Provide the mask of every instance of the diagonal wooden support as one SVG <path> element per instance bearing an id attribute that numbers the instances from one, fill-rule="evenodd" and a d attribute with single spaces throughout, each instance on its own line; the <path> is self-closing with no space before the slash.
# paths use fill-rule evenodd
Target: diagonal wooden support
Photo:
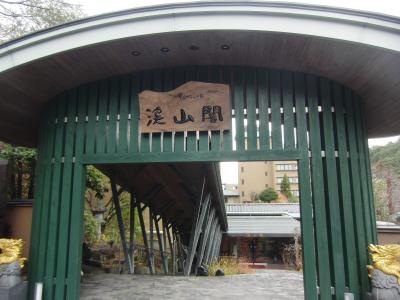
<path id="1" fill-rule="evenodd" d="M 169 274 L 168 273 L 168 266 L 163 245 L 163 241 L 162 241 L 160 232 L 159 227 L 159 221 L 154 217 L 154 221 L 156 229 L 157 238 L 160 252 L 162 260 L 163 268 L 165 275 Z"/>
<path id="2" fill-rule="evenodd" d="M 154 265 L 155 267 L 154 257 L 155 259 L 154 246 L 154 230 L 153 225 L 154 227 L 153 216 L 153 211 L 149 206 L 149 220 L 150 228 L 149 233 L 150 237 L 149 246 L 151 264 L 154 272 L 155 274 L 156 272 Z"/>
<path id="3" fill-rule="evenodd" d="M 206 212 L 208 211 L 210 203 L 211 196 L 209 193 L 204 200 L 199 202 L 200 209 L 200 213 L 197 219 L 194 223 L 194 227 L 192 227 L 192 230 L 189 244 L 188 255 L 187 255 L 185 264 L 184 269 L 184 275 L 187 276 L 190 274 L 191 269 L 199 238 L 203 225 L 205 218 Z"/>
<path id="4" fill-rule="evenodd" d="M 221 230 L 219 224 L 217 227 L 217 231 L 215 240 L 212 254 L 210 264 L 214 264 L 212 263 L 216 262 L 217 252 L 219 250 L 218 248 L 219 242 L 221 235 Z"/>
<path id="5" fill-rule="evenodd" d="M 132 270 L 134 274 L 135 263 L 134 261 L 135 243 L 135 229 L 136 231 L 135 224 L 135 206 L 136 206 L 135 202 L 136 200 L 132 192 L 130 194 L 130 229 L 129 248 L 129 253 L 132 266 Z"/>
<path id="6" fill-rule="evenodd" d="M 180 267 L 181 270 L 183 270 L 184 256 L 184 252 L 183 250 L 179 232 L 178 231 L 176 227 L 172 227 L 175 238 L 174 238 L 176 242 L 177 256 L 177 261 L 178 261 L 177 265 L 177 269 L 178 271 Z"/>
<path id="7" fill-rule="evenodd" d="M 166 233 L 169 246 L 170 253 L 172 253 L 173 247 L 173 242 L 171 238 L 170 228 L 166 222 L 165 225 L 165 229 Z"/>
<path id="8" fill-rule="evenodd" d="M 150 274 L 153 275 L 154 273 L 153 265 L 152 265 L 151 261 L 149 248 L 147 236 L 145 226 L 143 217 L 143 213 L 142 208 L 139 201 L 137 201 L 136 206 L 137 204 L 137 209 L 140 223 L 143 240 L 146 251 L 149 270 Z"/>
<path id="9" fill-rule="evenodd" d="M 163 236 L 163 240 L 164 250 L 165 254 L 169 253 L 167 251 L 167 236 L 165 224 L 166 224 L 163 218 L 161 218 L 162 222 Z M 167 257 L 167 263 L 168 261 L 168 255 Z"/>
<path id="10" fill-rule="evenodd" d="M 203 260 L 203 263 L 208 266 L 209 266 L 209 258 L 211 254 L 215 232 L 218 221 L 218 217 L 215 215 L 214 214 L 214 219 L 212 220 L 212 224 L 211 226 L 209 235 L 206 242 L 207 242 L 206 248 Z"/>
<path id="11" fill-rule="evenodd" d="M 202 235 L 201 235 L 199 247 L 197 256 L 197 260 L 195 268 L 195 275 L 197 275 L 197 271 L 200 266 L 202 265 L 206 247 L 208 238 L 210 233 L 210 230 L 215 213 L 215 209 L 213 208 L 209 211 L 211 211 L 207 217 L 206 221 L 203 224 Z"/>
<path id="12" fill-rule="evenodd" d="M 196 236 L 198 236 L 198 232 L 201 228 L 199 228 L 199 224 L 200 218 L 206 205 L 204 205 L 205 201 L 204 197 L 205 187 L 205 178 L 204 176 L 202 187 L 201 194 L 197 201 L 196 200 L 196 205 L 195 210 L 193 214 L 192 226 L 191 231 L 188 251 L 185 262 L 184 267 L 184 276 L 188 276 L 190 273 L 193 260 L 197 244 Z M 209 195 L 206 199 L 209 200 Z"/>
<path id="13" fill-rule="evenodd" d="M 114 206 L 116 206 L 115 207 L 118 224 L 124 255 L 127 266 L 130 274 L 133 274 L 133 269 L 131 261 L 127 244 L 126 240 L 124 223 L 123 222 L 121 209 L 115 179 L 114 177 L 110 178 L 111 182 Z"/>
<path id="14" fill-rule="evenodd" d="M 211 264 L 217 261 L 218 257 L 220 244 L 222 236 L 222 231 L 221 233 L 220 226 L 217 233 L 215 244 L 214 242 L 214 247 L 211 260 Z"/>

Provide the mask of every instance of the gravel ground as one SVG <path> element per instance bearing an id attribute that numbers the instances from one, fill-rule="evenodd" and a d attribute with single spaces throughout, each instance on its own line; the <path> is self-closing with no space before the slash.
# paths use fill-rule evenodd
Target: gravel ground
<path id="1" fill-rule="evenodd" d="M 252 300 L 258 299 L 281 300 L 303 299 L 303 288 L 302 273 L 300 272 L 277 270 L 260 270 L 253 274 L 218 277 L 199 277 L 165 276 L 102 274 L 88 275 L 84 279 L 81 285 L 81 293 L 80 299 L 87 300 L 105 300 L 146 299 L 172 299 L 176 300 L 187 299 L 193 300 L 198 299 L 229 299 Z"/>

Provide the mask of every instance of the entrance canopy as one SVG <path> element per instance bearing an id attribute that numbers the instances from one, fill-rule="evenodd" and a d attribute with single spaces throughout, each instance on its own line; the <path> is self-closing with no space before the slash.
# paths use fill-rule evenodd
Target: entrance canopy
<path id="1" fill-rule="evenodd" d="M 37 127 L 39 115 L 46 102 L 63 91 L 81 84 L 119 74 L 147 69 L 193 64 L 202 65 L 240 65 L 264 67 L 295 71 L 324 76 L 346 85 L 360 95 L 365 100 L 368 137 L 379 137 L 400 134 L 400 102 L 397 97 L 400 93 L 400 22 L 398 18 L 376 14 L 342 9 L 283 3 L 233 2 L 200 2 L 141 8 L 102 15 L 58 26 L 3 44 L 0 48 L 0 139 L 18 144 L 37 145 Z"/>
<path id="2" fill-rule="evenodd" d="M 227 230 L 227 221 L 225 212 L 225 208 L 220 181 L 219 168 L 217 163 L 183 163 L 171 164 L 119 164 L 97 165 L 95 166 L 110 177 L 115 176 L 115 182 L 125 190 L 131 192 L 136 199 L 151 208 L 156 214 L 161 216 L 178 230 L 185 243 L 188 244 L 192 228 L 193 220 L 197 218 L 195 215 L 197 202 L 201 195 L 204 181 L 206 189 L 202 193 L 211 193 L 211 198 L 210 207 L 215 209 L 221 225 L 222 232 Z"/>

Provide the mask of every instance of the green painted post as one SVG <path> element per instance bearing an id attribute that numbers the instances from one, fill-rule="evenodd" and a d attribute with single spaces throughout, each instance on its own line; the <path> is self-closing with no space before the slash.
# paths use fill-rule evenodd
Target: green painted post
<path id="1" fill-rule="evenodd" d="M 284 149 L 291 149 L 295 148 L 294 129 L 294 120 L 293 105 L 294 107 L 293 98 L 293 85 L 292 74 L 288 72 L 282 72 L 281 77 L 282 90 L 283 112 L 284 134 Z"/>
<path id="2" fill-rule="evenodd" d="M 347 132 L 349 144 L 350 175 L 352 196 L 353 216 L 355 223 L 356 249 L 357 252 L 356 259 L 358 263 L 358 271 L 359 283 L 361 290 L 361 299 L 366 297 L 366 293 L 368 289 L 368 277 L 366 272 L 367 258 L 365 224 L 365 220 L 363 214 L 362 196 L 359 169 L 359 164 L 357 144 L 356 133 L 356 121 L 354 111 L 354 102 L 351 94 L 348 90 L 346 93 L 346 99 L 345 103 L 347 127 Z"/>
<path id="3" fill-rule="evenodd" d="M 232 137 L 233 133 L 232 130 L 225 130 L 222 135 L 222 150 L 229 151 L 233 150 L 232 149 Z M 230 93 L 232 96 L 232 85 L 233 87 L 232 78 L 231 74 L 232 76 L 231 68 L 229 67 L 223 67 L 222 72 L 222 83 L 227 84 L 230 86 Z M 232 102 L 233 98 L 231 95 L 231 105 L 233 108 L 233 106 Z M 230 114 L 232 113 L 231 111 Z"/>
<path id="4" fill-rule="evenodd" d="M 57 246 L 55 250 L 55 265 L 56 271 L 55 276 L 56 278 L 54 299 L 63 299 L 65 295 L 65 290 L 68 286 L 65 278 L 67 263 L 67 258 L 68 240 L 67 238 L 69 229 L 68 226 L 70 221 L 71 193 L 72 188 L 73 162 L 75 122 L 77 98 L 77 90 L 74 89 L 68 94 L 67 103 L 61 103 L 67 107 L 65 135 L 64 142 L 63 165 L 61 187 L 60 191 L 61 195 L 61 200 L 59 204 L 58 231 L 56 234 L 56 240 L 58 237 Z"/>
<path id="5" fill-rule="evenodd" d="M 185 136 L 184 132 L 176 132 L 174 136 L 174 152 L 180 153 L 184 152 L 185 148 Z M 174 89 L 179 86 L 185 83 L 185 77 L 184 79 L 185 73 L 185 69 L 183 68 L 176 68 L 174 71 Z"/>
<path id="6" fill-rule="evenodd" d="M 330 83 L 327 79 L 321 79 L 320 82 L 323 129 L 325 150 L 325 166 L 326 170 L 325 177 L 325 191 L 328 201 L 329 213 L 330 245 L 333 263 L 333 273 L 335 292 L 336 300 L 344 299 L 345 286 L 344 273 L 344 259 L 342 235 L 343 228 L 341 223 L 338 189 L 335 146 L 333 121 L 332 116 L 332 105 Z"/>
<path id="7" fill-rule="evenodd" d="M 323 171 L 321 141 L 321 131 L 318 107 L 317 88 L 317 79 L 313 76 L 307 76 L 308 107 L 310 139 L 311 161 L 311 174 L 312 190 L 314 210 L 315 234 L 317 247 L 316 247 L 318 271 L 318 282 L 320 290 L 320 296 L 322 300 L 331 299 L 331 274 L 330 269 L 331 267 L 329 253 L 329 245 L 327 242 L 329 232 L 328 231 L 327 223 L 326 204 L 324 190 Z"/>
<path id="8" fill-rule="evenodd" d="M 43 115 L 49 115 L 49 118 L 42 118 L 39 135 L 39 147 L 38 152 L 39 154 L 35 178 L 35 200 L 33 208 L 32 227 L 31 232 L 30 255 L 29 260 L 30 264 L 29 273 L 29 297 L 33 297 L 33 290 L 35 282 L 43 280 L 43 271 L 39 262 L 45 256 L 43 249 L 46 243 L 47 231 L 47 222 L 43 222 L 47 217 L 46 208 L 48 207 L 47 203 L 49 200 L 47 194 L 50 179 L 52 166 L 51 161 L 53 154 L 53 142 L 54 136 L 53 132 L 55 127 L 54 125 L 55 105 L 53 103 L 44 109 Z M 44 234 L 40 235 L 42 229 Z"/>
<path id="9" fill-rule="evenodd" d="M 71 203 L 71 210 L 69 228 L 68 259 L 67 271 L 68 285 L 66 291 L 66 299 L 71 300 L 79 298 L 80 276 L 82 257 L 83 227 L 84 195 L 86 188 L 86 168 L 82 164 L 80 158 L 84 151 L 83 147 L 85 138 L 85 130 L 86 106 L 88 99 L 88 91 L 83 88 L 79 92 L 78 106 L 76 130 L 75 145 L 74 153 L 75 159 L 73 163 L 73 167 Z M 90 105 L 96 105 L 93 101 Z"/>
<path id="10" fill-rule="evenodd" d="M 236 150 L 241 151 L 245 151 L 245 136 L 244 131 L 245 133 L 244 122 L 244 109 L 243 96 L 244 98 L 243 92 L 244 84 L 243 75 L 240 68 L 234 68 L 234 84 L 233 88 L 234 106 L 235 115 L 236 133 L 236 139 L 235 137 L 236 145 Z"/>
<path id="11" fill-rule="evenodd" d="M 171 69 L 167 69 L 163 71 L 163 80 L 164 86 L 163 90 L 165 91 L 169 91 L 173 89 L 173 72 Z M 173 133 L 171 132 L 164 132 L 163 135 L 163 152 L 172 152 L 172 139 Z"/>
<path id="12" fill-rule="evenodd" d="M 268 80 L 268 76 L 267 72 L 263 69 L 257 69 L 258 95 L 258 100 L 259 110 L 258 114 L 259 126 L 259 150 L 269 150 L 270 148 L 269 120 L 268 103 L 269 102 L 268 95 L 268 88 L 267 84 Z"/>
<path id="13" fill-rule="evenodd" d="M 209 135 L 208 131 L 202 131 L 200 132 L 199 133 L 199 143 L 198 147 L 200 152 L 208 152 L 209 150 L 210 145 L 209 140 Z M 208 82 L 208 70 L 207 66 L 199 66 L 198 71 L 198 80 L 202 82 Z"/>
<path id="14" fill-rule="evenodd" d="M 163 81 L 162 74 L 161 70 L 157 70 L 153 72 L 152 85 L 152 90 L 160 92 L 164 91 L 163 90 L 162 85 Z M 162 153 L 162 142 L 161 140 L 163 133 L 152 133 L 152 152 Z"/>
<path id="15" fill-rule="evenodd" d="M 342 218 L 344 223 L 343 226 L 344 228 L 343 233 L 346 253 L 345 257 L 345 267 L 346 283 L 349 288 L 349 291 L 355 295 L 355 299 L 359 299 L 359 294 L 360 292 L 357 273 L 357 264 L 355 259 L 356 255 L 353 214 L 353 208 L 351 204 L 351 192 L 349 170 L 348 150 L 347 141 L 347 137 L 345 125 L 345 110 L 343 106 L 343 102 L 344 98 L 343 89 L 339 84 L 333 84 L 333 98 L 335 110 L 335 115 L 337 146 L 338 148 L 340 180 L 339 185 L 341 208 Z"/>
<path id="16" fill-rule="evenodd" d="M 115 77 L 110 80 L 109 100 L 108 109 L 108 113 L 107 130 L 106 128 L 107 135 L 106 148 L 107 153 L 111 154 L 115 154 L 117 150 L 117 127 L 118 119 L 117 121 L 119 110 L 119 101 L 120 81 L 120 77 Z"/>
<path id="17" fill-rule="evenodd" d="M 256 81 L 255 72 L 254 68 L 246 68 L 245 71 L 246 88 L 245 91 L 246 109 L 247 121 L 247 150 L 257 150 L 257 137 L 256 114 L 257 105 L 256 100 Z"/>
<path id="18" fill-rule="evenodd" d="M 219 131 L 211 131 L 210 151 L 217 152 L 221 150 L 221 136 L 220 138 L 221 132 Z M 221 83 L 221 76 L 220 78 L 221 72 L 221 68 L 218 66 L 209 66 L 208 69 L 208 82 L 217 83 Z"/>
<path id="19" fill-rule="evenodd" d="M 47 238 L 47 244 L 45 252 L 46 254 L 45 261 L 40 264 L 45 265 L 44 292 L 44 297 L 47 299 L 54 299 L 53 293 L 54 279 L 57 259 L 56 255 L 57 243 L 57 238 L 60 214 L 59 203 L 61 199 L 62 186 L 63 164 L 62 160 L 63 152 L 65 123 L 64 123 L 66 104 L 64 100 L 65 97 L 57 101 L 57 122 L 55 136 L 55 146 L 53 163 L 54 165 L 54 170 L 50 187 L 51 189 L 50 199 L 51 199 L 49 211 L 49 230 Z"/>
<path id="20" fill-rule="evenodd" d="M 109 93 L 109 80 L 102 80 L 99 87 L 98 110 L 98 120 L 96 126 L 97 126 L 96 131 L 96 154 L 104 154 L 108 152 L 106 152 L 107 142 L 107 117 L 108 113 L 107 112 Z"/>
<path id="21" fill-rule="evenodd" d="M 305 299 L 318 299 L 317 290 L 316 254 L 313 230 L 313 208 L 310 181 L 311 183 L 310 175 L 307 140 L 307 122 L 305 108 L 305 83 L 304 76 L 300 75 L 296 75 L 294 85 L 295 93 L 297 133 L 298 148 L 302 149 L 303 157 L 298 161 L 299 173 L 300 195 L 301 227 L 302 236 L 303 254 L 304 269 L 303 273 L 304 277 L 304 291 Z"/>
<path id="22" fill-rule="evenodd" d="M 129 76 L 123 76 L 121 80 L 121 84 L 119 94 L 119 111 L 118 132 L 117 153 L 128 153 L 128 124 L 129 104 L 130 96 L 129 98 L 130 80 Z"/>
<path id="23" fill-rule="evenodd" d="M 86 127 L 88 133 L 86 139 L 85 154 L 94 154 L 96 149 L 95 150 L 96 142 L 96 136 L 98 135 L 96 131 L 97 130 L 97 111 L 98 101 L 99 83 L 91 83 L 89 86 L 89 91 L 88 108 L 87 115 L 88 119 Z"/>
<path id="24" fill-rule="evenodd" d="M 272 149 L 283 149 L 282 138 L 282 131 L 281 127 L 282 123 L 281 116 L 281 94 L 280 77 L 280 73 L 277 71 L 270 71 L 269 74 L 270 102 L 271 100 L 271 129 Z"/>
<path id="25" fill-rule="evenodd" d="M 141 82 L 140 73 L 133 73 L 130 82 L 130 119 L 129 146 L 129 154 L 139 153 L 139 114 L 139 107 L 138 94 L 140 91 L 140 84 Z"/>

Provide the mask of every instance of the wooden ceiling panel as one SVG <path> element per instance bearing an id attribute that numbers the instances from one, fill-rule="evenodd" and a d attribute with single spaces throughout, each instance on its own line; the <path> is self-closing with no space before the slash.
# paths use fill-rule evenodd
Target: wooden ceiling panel
<path id="1" fill-rule="evenodd" d="M 390 111 L 398 111 L 400 107 L 399 97 L 400 93 L 400 56 L 394 52 L 385 51 L 381 49 L 337 40 L 287 34 L 233 31 L 208 31 L 206 32 L 184 32 L 124 39 L 77 49 L 55 55 L 0 74 L 1 94 L 3 100 L 6 94 L 11 95 L 21 113 L 3 106 L 6 114 L 15 113 L 15 116 L 30 115 L 33 124 L 37 124 L 39 113 L 41 106 L 57 94 L 76 86 L 120 74 L 124 74 L 141 70 L 184 65 L 242 65 L 275 68 L 293 71 L 298 71 L 327 77 L 344 84 L 360 95 L 366 103 L 367 123 L 369 136 L 374 137 L 400 133 L 400 118 L 389 118 L 382 116 L 374 116 L 376 109 L 383 111 L 387 109 L 378 106 L 388 106 Z M 17 139 L 25 139 L 24 145 L 36 145 L 36 135 L 23 135 Z M 15 132 L 0 128 L 2 135 L 12 141 Z M 220 47 L 223 43 L 231 46 L 230 50 L 224 51 Z M 164 53 L 160 51 L 160 47 L 168 47 L 170 52 Z M 133 50 L 141 52 L 140 56 L 130 55 Z M 197 46 L 198 50 L 190 50 L 191 45 Z"/>

